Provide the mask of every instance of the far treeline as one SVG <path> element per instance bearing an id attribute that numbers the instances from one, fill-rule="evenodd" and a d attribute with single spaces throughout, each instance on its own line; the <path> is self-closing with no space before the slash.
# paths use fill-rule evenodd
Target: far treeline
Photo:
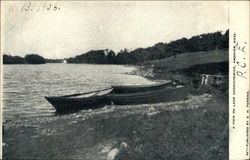
<path id="1" fill-rule="evenodd" d="M 203 34 L 191 37 L 190 39 L 184 38 L 169 42 L 170 43 L 161 43 L 163 42 L 158 43 L 153 46 L 145 48 L 139 48 L 129 52 L 126 48 L 117 53 L 117 54 L 113 51 L 108 49 L 102 50 L 93 50 L 83 54 L 67 59 L 67 63 L 80 63 L 103 64 L 139 64 L 148 61 L 161 59 L 173 56 L 184 53 L 190 52 L 209 51 L 219 49 L 224 49 L 229 47 L 229 30 L 227 30 L 224 35 L 223 33 L 218 31 L 214 33 Z M 35 64 L 56 63 L 61 63 L 64 61 L 61 59 L 46 59 L 36 54 L 27 54 L 24 58 L 19 56 L 3 55 L 3 64 Z"/>
<path id="2" fill-rule="evenodd" d="M 41 56 L 40 56 L 36 54 L 27 54 L 24 58 L 19 56 L 16 56 L 6 55 L 4 53 L 3 58 L 3 64 L 37 64 L 54 63 L 62 63 L 62 60 L 60 59 L 46 59 Z"/>
<path id="3" fill-rule="evenodd" d="M 165 58 L 173 56 L 184 53 L 190 52 L 209 51 L 219 49 L 224 49 L 229 47 L 229 30 L 227 30 L 224 35 L 223 33 L 218 31 L 214 33 L 203 34 L 191 37 L 190 39 L 184 38 L 169 42 L 170 43 L 158 43 L 151 47 L 145 48 L 139 48 L 129 52 L 126 48 L 117 53 L 116 55 L 114 51 L 108 49 L 104 50 L 93 50 L 75 57 L 67 59 L 67 63 L 81 63 L 104 64 L 135 64 L 142 63 L 146 61 L 156 60 Z"/>

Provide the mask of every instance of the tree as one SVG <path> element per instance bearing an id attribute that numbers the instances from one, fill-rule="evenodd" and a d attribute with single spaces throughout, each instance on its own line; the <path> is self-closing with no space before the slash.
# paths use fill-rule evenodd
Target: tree
<path id="1" fill-rule="evenodd" d="M 25 62 L 24 58 L 23 58 L 19 56 L 4 55 L 3 56 L 3 64 L 24 64 Z"/>
<path id="2" fill-rule="evenodd" d="M 222 34 L 218 47 L 219 49 L 228 48 L 229 48 L 229 30 L 227 30 L 223 36 Z"/>
<path id="3" fill-rule="evenodd" d="M 29 54 L 24 57 L 26 58 L 24 58 L 26 63 L 29 64 L 45 64 L 46 63 L 44 58 L 36 54 Z"/>
<path id="4" fill-rule="evenodd" d="M 107 52 L 107 54 L 106 63 L 109 64 L 115 64 L 116 62 L 116 56 L 114 51 L 110 50 Z"/>

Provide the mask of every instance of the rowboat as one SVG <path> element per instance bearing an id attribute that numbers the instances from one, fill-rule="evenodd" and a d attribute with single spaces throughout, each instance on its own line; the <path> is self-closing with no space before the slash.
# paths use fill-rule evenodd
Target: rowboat
<path id="1" fill-rule="evenodd" d="M 67 96 L 47 97 L 44 98 L 53 105 L 57 111 L 74 110 L 99 108 L 105 105 L 112 104 L 122 105 L 137 104 L 155 103 L 172 101 L 183 100 L 188 96 L 191 87 L 186 85 L 174 82 L 166 82 L 162 83 L 158 83 L 149 85 L 126 85 L 112 86 L 111 88 L 95 91 L 85 93 L 66 95 Z"/>
<path id="2" fill-rule="evenodd" d="M 110 88 L 106 89 L 83 93 L 67 95 L 63 96 L 51 97 L 45 97 L 45 99 L 53 105 L 57 112 L 60 111 L 76 110 L 85 109 L 89 109 L 98 108 L 103 106 L 107 104 L 109 104 L 109 100 L 106 97 L 106 95 L 110 93 L 112 90 L 113 89 Z"/>
<path id="3" fill-rule="evenodd" d="M 112 86 L 113 90 L 112 92 L 117 94 L 132 93 L 142 92 L 151 91 L 162 89 L 166 87 L 166 86 L 173 85 L 173 83 L 177 83 L 175 82 L 159 82 L 161 83 L 157 83 L 145 85 L 124 85 Z"/>
<path id="4" fill-rule="evenodd" d="M 190 85 L 178 84 L 171 82 L 170 83 L 166 83 L 159 85 L 143 86 L 145 87 L 139 86 L 124 86 L 114 87 L 114 89 L 108 94 L 106 96 L 111 102 L 112 103 L 118 105 L 141 104 L 147 104 L 163 102 L 177 101 L 181 100 L 185 100 L 188 96 L 192 87 Z M 131 90 L 126 90 L 127 88 Z M 116 91 L 118 90 L 119 92 Z"/>

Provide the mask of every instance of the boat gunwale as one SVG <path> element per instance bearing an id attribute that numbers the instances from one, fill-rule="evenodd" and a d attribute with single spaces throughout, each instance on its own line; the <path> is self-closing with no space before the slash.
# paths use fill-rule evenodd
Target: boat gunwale
<path id="1" fill-rule="evenodd" d="M 175 90 L 186 89 L 184 88 L 189 88 L 189 85 L 185 85 L 187 86 L 183 86 L 178 88 L 174 87 L 176 88 L 164 88 L 159 90 L 149 91 L 142 92 L 130 93 L 123 93 L 125 94 L 119 93 L 112 93 L 105 95 L 109 98 L 115 98 L 130 97 L 138 97 L 156 95 L 163 93 L 168 92 Z"/>
<path id="2" fill-rule="evenodd" d="M 97 91 L 93 91 L 84 93 L 74 94 L 59 96 L 45 96 L 45 99 L 66 99 L 68 100 L 73 99 L 77 100 L 75 99 L 93 99 L 97 98 L 104 97 L 108 94 L 109 94 L 114 90 L 111 88 L 107 88 L 109 89 L 105 89 L 100 91 L 99 90 Z M 95 93 L 105 91 L 107 90 L 111 90 L 107 93 L 102 95 L 92 95 L 88 97 L 75 97 L 77 96 L 86 95 L 84 94 L 88 95 L 87 94 Z"/>
<path id="3" fill-rule="evenodd" d="M 60 96 L 62 97 L 58 96 L 60 97 L 44 97 L 47 99 L 52 99 L 65 100 L 63 99 L 68 100 L 87 100 L 96 99 L 104 97 L 105 98 L 107 94 L 109 94 L 108 92 L 106 95 L 102 95 L 98 96 L 97 94 L 97 96 L 83 97 L 81 98 L 77 97 L 77 98 L 66 97 Z"/>
<path id="4" fill-rule="evenodd" d="M 157 83 L 142 85 L 122 85 L 110 86 L 114 89 L 127 88 L 141 88 L 154 87 L 167 85 L 172 83 L 172 81 L 169 81 L 165 82 Z"/>

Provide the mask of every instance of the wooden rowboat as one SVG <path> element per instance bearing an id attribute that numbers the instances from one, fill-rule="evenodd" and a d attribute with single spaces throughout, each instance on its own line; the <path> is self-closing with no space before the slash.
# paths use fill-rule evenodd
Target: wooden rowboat
<path id="1" fill-rule="evenodd" d="M 115 87 L 112 92 L 106 95 L 106 96 L 113 104 L 122 105 L 137 104 L 141 104 L 165 102 L 175 101 L 184 100 L 187 98 L 190 92 L 191 88 L 191 86 L 187 85 L 179 85 L 171 83 L 169 83 L 159 86 L 154 86 L 158 89 L 148 90 L 150 89 L 140 88 L 134 87 L 134 90 L 143 90 L 143 91 L 128 93 L 130 92 L 118 93 L 116 92 Z"/>
<path id="2" fill-rule="evenodd" d="M 104 89 L 102 90 L 84 93 L 67 95 L 63 96 L 53 97 L 45 97 L 45 99 L 53 105 L 57 112 L 58 111 L 77 110 L 84 109 L 89 109 L 98 108 L 110 103 L 108 99 L 107 100 L 106 95 L 112 91 L 111 87 L 107 89 Z"/>
<path id="3" fill-rule="evenodd" d="M 167 86 L 174 85 L 172 84 L 177 82 L 161 82 L 163 83 L 158 83 L 146 85 L 124 85 L 112 86 L 113 90 L 112 92 L 117 94 L 130 93 L 143 92 L 148 91 L 152 91 L 162 89 L 166 87 Z"/>

